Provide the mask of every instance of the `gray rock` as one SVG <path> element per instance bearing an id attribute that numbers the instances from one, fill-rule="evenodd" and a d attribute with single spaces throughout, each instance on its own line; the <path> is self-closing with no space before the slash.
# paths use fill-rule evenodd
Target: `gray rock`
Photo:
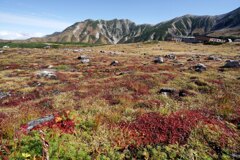
<path id="1" fill-rule="evenodd" d="M 53 65 L 49 65 L 48 68 L 49 69 L 55 68 L 54 67 Z"/>
<path id="2" fill-rule="evenodd" d="M 76 59 L 80 60 L 81 63 L 89 63 L 90 61 L 90 60 L 86 55 L 82 55 L 80 56 Z"/>
<path id="3" fill-rule="evenodd" d="M 55 71 L 56 70 L 50 69 L 47 69 L 40 71 L 37 73 L 37 77 L 40 78 L 42 77 L 50 79 L 56 79 L 57 77 Z"/>
<path id="4" fill-rule="evenodd" d="M 112 61 L 110 65 L 112 66 L 115 66 L 119 64 L 119 62 L 118 61 L 114 61 L 113 62 Z"/>
<path id="5" fill-rule="evenodd" d="M 174 60 L 176 59 L 176 56 L 173 54 L 167 54 L 169 55 L 165 55 L 165 59 L 166 58 Z"/>
<path id="6" fill-rule="evenodd" d="M 10 96 L 12 95 L 8 92 L 1 92 L 0 90 L 0 100 L 9 96 Z"/>
<path id="7" fill-rule="evenodd" d="M 219 61 L 223 60 L 222 59 L 216 56 L 212 55 L 211 54 L 208 58 L 208 60 Z"/>
<path id="8" fill-rule="evenodd" d="M 51 49 L 51 47 L 52 46 L 48 45 L 43 48 L 45 49 Z"/>
<path id="9" fill-rule="evenodd" d="M 160 89 L 159 93 L 167 96 L 168 95 L 172 95 L 176 93 L 176 89 L 172 88 L 163 88 L 161 89 Z"/>
<path id="10" fill-rule="evenodd" d="M 27 131 L 29 131 L 35 127 L 46 122 L 52 121 L 55 117 L 53 116 L 55 115 L 49 115 L 47 116 L 46 116 L 42 118 L 40 118 L 36 120 L 31 121 L 27 123 Z"/>
<path id="11" fill-rule="evenodd" d="M 155 57 L 154 62 L 155 63 L 164 63 L 164 61 L 163 57 L 157 56 L 159 57 Z"/>
<path id="12" fill-rule="evenodd" d="M 232 152 L 231 157 L 237 160 L 239 160 L 240 158 L 240 153 L 233 153 Z"/>
<path id="13" fill-rule="evenodd" d="M 207 70 L 207 68 L 204 64 L 200 63 L 198 64 L 193 67 L 196 72 L 202 72 Z"/>
<path id="14" fill-rule="evenodd" d="M 90 61 L 90 59 L 81 59 L 81 61 L 80 59 L 81 63 L 89 63 Z"/>
<path id="15" fill-rule="evenodd" d="M 85 59 L 89 59 L 86 55 L 82 55 L 77 58 L 79 60 Z"/>
<path id="16" fill-rule="evenodd" d="M 7 46 L 3 46 L 2 48 L 5 49 L 9 49 L 11 47 Z"/>
<path id="17" fill-rule="evenodd" d="M 0 50 L 0 54 L 3 53 L 5 52 L 2 50 Z"/>
<path id="18" fill-rule="evenodd" d="M 78 53 L 85 51 L 82 49 L 76 49 L 74 50 L 73 51 L 73 52 Z"/>
<path id="19" fill-rule="evenodd" d="M 222 67 L 227 68 L 240 68 L 240 61 L 238 60 L 227 60 L 225 65 Z"/>

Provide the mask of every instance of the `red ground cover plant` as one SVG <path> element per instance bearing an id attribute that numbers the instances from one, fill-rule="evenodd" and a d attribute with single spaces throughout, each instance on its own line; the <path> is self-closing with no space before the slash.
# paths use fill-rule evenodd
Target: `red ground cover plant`
<path id="1" fill-rule="evenodd" d="M 0 125 L 2 121 L 6 118 L 7 118 L 7 115 L 5 113 L 1 112 L 0 113 Z"/>
<path id="2" fill-rule="evenodd" d="M 0 106 L 17 106 L 24 102 L 25 102 L 36 99 L 40 98 L 40 96 L 39 91 L 36 90 L 32 92 L 27 94 L 22 95 L 20 94 L 15 94 L 13 93 L 10 98 L 9 97 L 7 101 L 0 101 Z"/>
<path id="3" fill-rule="evenodd" d="M 201 123 L 206 124 L 210 124 L 219 126 L 223 132 L 230 136 L 232 136 L 235 134 L 233 130 L 227 127 L 225 123 L 219 120 L 209 117 L 201 112 L 199 111 L 195 111 L 183 110 L 178 112 L 170 114 L 169 116 L 163 116 L 156 113 L 147 113 L 137 117 L 135 121 L 128 123 L 124 122 L 120 123 L 120 127 L 130 140 L 135 142 L 129 145 L 139 146 L 151 144 L 151 145 L 156 144 L 173 144 L 178 143 L 182 145 L 186 143 L 191 132 L 197 125 Z M 223 139 L 224 141 L 224 136 Z"/>
<path id="4" fill-rule="evenodd" d="M 62 112 L 64 113 L 58 113 L 54 114 L 54 119 L 50 121 L 45 122 L 38 125 L 31 129 L 30 131 L 32 130 L 38 130 L 46 128 L 57 129 L 61 130 L 64 133 L 73 134 L 74 132 L 75 126 L 75 122 L 71 119 L 68 116 L 69 112 L 67 111 Z M 27 129 L 28 128 L 28 124 L 22 124 L 20 128 L 20 132 L 26 134 L 29 132 Z"/>

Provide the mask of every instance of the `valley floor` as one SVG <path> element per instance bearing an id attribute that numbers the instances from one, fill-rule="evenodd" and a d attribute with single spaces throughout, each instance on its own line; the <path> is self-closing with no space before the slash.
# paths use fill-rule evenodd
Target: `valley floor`
<path id="1" fill-rule="evenodd" d="M 240 159 L 240 68 L 223 68 L 227 60 L 240 60 L 240 44 L 231 43 L 216 46 L 197 44 L 190 44 L 167 42 L 160 42 L 156 43 L 144 43 L 116 45 L 109 45 L 83 48 L 35 49 L 6 49 L 0 56 L 0 144 L 0 155 L 5 159 L 42 159 L 42 148 L 43 143 L 39 131 L 43 131 L 45 140 L 49 145 L 47 149 L 51 159 L 164 159 Z M 51 114 L 55 118 L 30 128 L 30 121 L 38 119 Z M 164 63 L 153 63 L 156 56 L 163 56 Z M 200 63 L 207 67 L 199 73 L 195 66 Z M 170 54 L 176 55 L 176 59 L 164 56 Z M 90 63 L 81 63 L 87 56 Z M 210 55 L 219 58 L 211 60 Z M 84 54 L 86 57 L 78 57 Z"/>

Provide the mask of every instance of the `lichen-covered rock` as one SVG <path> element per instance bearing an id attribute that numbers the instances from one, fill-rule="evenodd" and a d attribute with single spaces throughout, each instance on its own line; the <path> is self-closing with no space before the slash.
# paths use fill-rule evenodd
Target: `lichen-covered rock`
<path id="1" fill-rule="evenodd" d="M 7 97 L 11 95 L 9 92 L 1 92 L 0 90 L 0 100 Z"/>
<path id="2" fill-rule="evenodd" d="M 159 93 L 167 96 L 168 95 L 172 95 L 176 93 L 176 89 L 172 88 L 161 88 L 159 92 Z"/>
<path id="3" fill-rule="evenodd" d="M 47 69 L 37 72 L 37 74 L 36 74 L 38 78 L 43 78 L 41 77 L 51 79 L 56 79 L 57 78 L 55 70 L 51 69 Z"/>
<path id="4" fill-rule="evenodd" d="M 115 60 L 116 61 L 111 62 L 110 66 L 111 64 L 111 66 L 115 66 L 119 64 L 119 62 Z"/>
<path id="5" fill-rule="evenodd" d="M 212 55 L 211 55 L 206 59 L 216 61 L 220 61 L 223 60 L 219 57 Z"/>
<path id="6" fill-rule="evenodd" d="M 81 63 L 89 63 L 90 61 L 90 59 L 81 59 L 81 61 L 80 59 Z"/>
<path id="7" fill-rule="evenodd" d="M 49 115 L 44 117 L 28 122 L 27 125 L 27 131 L 29 131 L 38 125 L 39 125 L 46 122 L 51 121 L 54 119 L 54 115 Z"/>
<path id="8" fill-rule="evenodd" d="M 89 63 L 90 61 L 90 60 L 86 55 L 82 55 L 80 56 L 76 59 L 80 60 L 81 63 Z"/>
<path id="9" fill-rule="evenodd" d="M 200 63 L 197 64 L 193 67 L 196 72 L 202 72 L 207 70 L 207 68 L 204 64 Z"/>
<path id="10" fill-rule="evenodd" d="M 157 56 L 159 57 L 155 57 L 154 62 L 155 63 L 164 63 L 164 61 L 163 57 Z"/>
<path id="11" fill-rule="evenodd" d="M 174 60 L 176 59 L 176 55 L 172 54 L 167 54 L 169 55 L 165 55 L 165 59 L 166 58 Z"/>
<path id="12" fill-rule="evenodd" d="M 2 48 L 5 49 L 9 49 L 11 47 L 7 46 L 3 46 Z"/>
<path id="13" fill-rule="evenodd" d="M 222 67 L 227 68 L 240 68 L 240 61 L 238 60 L 227 60 L 225 65 Z"/>
<path id="14" fill-rule="evenodd" d="M 86 55 L 82 55 L 77 58 L 79 60 L 85 59 L 89 59 L 88 58 Z"/>

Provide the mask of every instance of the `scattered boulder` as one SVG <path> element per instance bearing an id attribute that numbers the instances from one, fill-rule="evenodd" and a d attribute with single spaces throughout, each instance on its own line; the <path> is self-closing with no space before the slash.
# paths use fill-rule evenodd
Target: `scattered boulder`
<path id="1" fill-rule="evenodd" d="M 44 77 L 45 78 L 52 79 L 56 79 L 57 77 L 55 71 L 56 70 L 50 69 L 46 69 L 41 71 L 40 70 L 37 74 L 37 77 L 40 78 Z"/>
<path id="2" fill-rule="evenodd" d="M 81 63 L 89 63 L 90 61 L 90 59 L 81 59 L 81 61 L 80 59 Z"/>
<path id="3" fill-rule="evenodd" d="M 163 57 L 157 56 L 159 57 L 155 57 L 154 62 L 155 63 L 164 63 L 164 61 Z"/>
<path id="4" fill-rule="evenodd" d="M 1 92 L 0 90 L 0 100 L 9 96 L 10 96 L 12 95 L 8 92 Z"/>
<path id="5" fill-rule="evenodd" d="M 176 55 L 172 54 L 167 54 L 169 55 L 165 55 L 165 59 L 166 58 L 174 60 L 176 59 Z"/>
<path id="6" fill-rule="evenodd" d="M 0 50 L 0 54 L 3 53 L 5 52 L 2 50 Z"/>
<path id="7" fill-rule="evenodd" d="M 77 59 L 81 61 L 81 63 L 89 63 L 90 61 L 90 60 L 86 55 L 82 55 L 77 58 Z"/>
<path id="8" fill-rule="evenodd" d="M 240 68 L 240 61 L 238 60 L 227 60 L 225 65 L 222 67 L 227 68 Z"/>
<path id="9" fill-rule="evenodd" d="M 49 116 L 45 116 L 45 117 L 34 120 L 27 123 L 27 129 L 26 127 L 27 131 L 29 131 L 35 127 L 41 124 L 54 120 L 55 116 L 54 118 L 54 115 L 47 115 Z"/>
<path id="10" fill-rule="evenodd" d="M 207 70 L 207 68 L 204 64 L 200 63 L 196 64 L 198 65 L 193 66 L 193 69 L 197 72 L 202 72 Z"/>
<path id="11" fill-rule="evenodd" d="M 84 51 L 81 49 L 77 49 L 73 50 L 73 52 L 78 53 Z"/>
<path id="12" fill-rule="evenodd" d="M 163 88 L 161 89 L 160 89 L 159 93 L 167 96 L 170 95 L 174 95 L 176 93 L 176 89 L 172 88 Z"/>
<path id="13" fill-rule="evenodd" d="M 119 64 L 119 62 L 115 60 L 116 61 L 111 62 L 110 66 L 111 64 L 111 66 L 115 66 Z"/>
<path id="14" fill-rule="evenodd" d="M 221 61 L 222 59 L 216 56 L 212 55 L 211 55 L 206 59 L 216 61 Z"/>
<path id="15" fill-rule="evenodd" d="M 11 47 L 7 46 L 3 46 L 2 48 L 5 49 L 9 49 Z"/>
<path id="16" fill-rule="evenodd" d="M 98 51 L 103 54 L 115 55 L 119 55 L 124 53 L 126 51 L 117 52 L 119 51 L 108 51 L 100 50 L 102 51 Z"/>
<path id="17" fill-rule="evenodd" d="M 82 55 L 77 58 L 79 60 L 85 59 L 89 59 L 88 58 L 86 55 Z"/>
<path id="18" fill-rule="evenodd" d="M 171 96 L 172 98 L 179 99 L 181 97 L 185 97 L 191 95 L 192 95 L 194 94 L 184 89 L 178 90 L 177 90 L 174 88 L 163 88 L 157 93 L 162 94 L 166 96 Z"/>
<path id="19" fill-rule="evenodd" d="M 52 46 L 48 45 L 43 48 L 45 49 L 51 49 L 51 47 Z"/>
<path id="20" fill-rule="evenodd" d="M 53 65 L 49 65 L 48 68 L 49 69 L 55 68 L 54 67 Z"/>

